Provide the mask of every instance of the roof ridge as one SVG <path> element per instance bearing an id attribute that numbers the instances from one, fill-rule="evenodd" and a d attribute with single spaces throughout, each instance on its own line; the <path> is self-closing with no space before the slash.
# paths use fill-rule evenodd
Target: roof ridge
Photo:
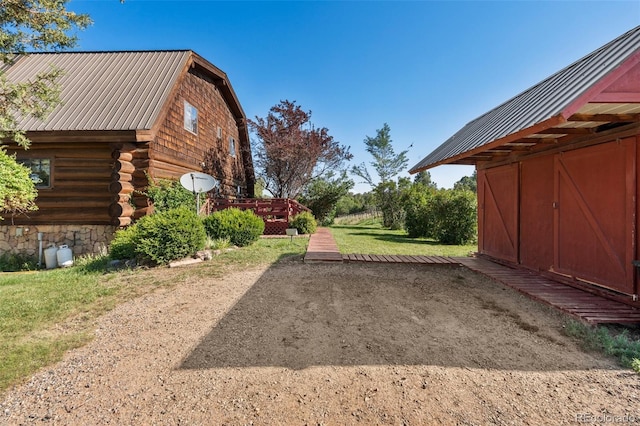
<path id="1" fill-rule="evenodd" d="M 54 51 L 29 51 L 22 53 L 25 55 L 55 55 L 78 54 L 84 54 L 103 53 L 107 54 L 114 53 L 142 53 L 183 52 L 196 52 L 192 49 L 144 49 L 140 50 L 134 49 L 128 50 L 94 50 L 96 51 L 88 50 L 76 50 Z"/>

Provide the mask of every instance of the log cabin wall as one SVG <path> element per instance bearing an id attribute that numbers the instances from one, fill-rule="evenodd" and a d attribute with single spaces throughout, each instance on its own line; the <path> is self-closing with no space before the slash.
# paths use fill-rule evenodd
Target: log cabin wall
<path id="1" fill-rule="evenodd" d="M 240 144 L 238 124 L 228 105 L 213 81 L 209 78 L 191 69 L 181 81 L 170 104 L 165 120 L 161 124 L 151 145 L 149 173 L 153 178 L 178 179 L 181 175 L 189 171 L 202 171 L 215 177 L 220 183 L 220 197 L 236 197 L 238 185 L 246 193 L 247 186 Z M 197 109 L 197 133 L 191 132 L 185 128 L 184 120 L 185 112 L 185 101 Z M 235 140 L 235 153 L 231 154 L 229 137 Z"/>
<path id="2" fill-rule="evenodd" d="M 16 149 L 9 149 L 8 152 L 15 152 L 18 159 L 49 159 L 51 163 L 51 180 L 49 188 L 39 188 L 36 203 L 38 210 L 12 218 L 6 217 L 4 224 L 27 225 L 53 225 L 72 224 L 111 225 L 111 219 L 108 208 L 112 200 L 108 189 L 112 180 L 113 162 L 109 144 L 96 142 L 41 142 L 33 138 L 30 150 Z"/>
<path id="3" fill-rule="evenodd" d="M 94 142 L 76 141 L 71 137 L 62 142 L 48 138 L 44 141 L 39 141 L 37 136 L 30 135 L 32 142 L 29 151 L 9 145 L 8 151 L 16 154 L 18 160 L 27 159 L 48 159 L 51 165 L 50 184 L 48 188 L 39 188 L 36 203 L 38 210 L 14 217 L 4 214 L 5 220 L 0 223 L 0 253 L 25 253 L 29 255 L 37 255 L 39 246 L 38 233 L 42 233 L 43 244 L 44 248 L 51 244 L 59 245 L 66 244 L 76 255 L 103 252 L 111 240 L 115 230 L 108 210 L 113 198 L 108 189 L 112 181 L 113 162 L 109 145 L 101 141 Z"/>

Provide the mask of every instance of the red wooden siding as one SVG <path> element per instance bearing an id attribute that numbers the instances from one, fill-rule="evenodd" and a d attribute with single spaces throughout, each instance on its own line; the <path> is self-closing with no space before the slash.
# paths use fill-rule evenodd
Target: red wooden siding
<path id="1" fill-rule="evenodd" d="M 518 164 L 514 164 L 478 171 L 479 228 L 479 249 L 481 253 L 513 262 L 518 262 Z"/>
<path id="2" fill-rule="evenodd" d="M 618 291 L 630 294 L 634 292 L 634 270 L 632 264 L 634 254 L 635 168 L 635 138 L 629 138 L 620 142 L 613 142 L 556 155 L 554 165 L 556 207 L 554 211 L 554 266 L 557 271 L 600 284 Z"/>
<path id="3" fill-rule="evenodd" d="M 479 229 L 479 252 L 495 258 L 520 264 L 530 269 L 555 272 L 626 294 L 637 294 L 636 272 L 632 262 L 638 258 L 636 230 L 638 220 L 637 190 L 640 179 L 636 171 L 639 159 L 635 136 L 605 143 L 558 153 L 522 159 L 519 164 L 505 165 L 478 171 Z"/>
<path id="4" fill-rule="evenodd" d="M 552 155 L 525 160 L 521 163 L 520 180 L 520 263 L 531 269 L 545 271 L 549 270 L 553 263 L 553 196 L 554 192 L 553 171 L 554 164 Z"/>

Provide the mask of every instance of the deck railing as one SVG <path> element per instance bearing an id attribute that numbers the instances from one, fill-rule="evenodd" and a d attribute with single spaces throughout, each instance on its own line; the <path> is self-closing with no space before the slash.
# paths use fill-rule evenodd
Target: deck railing
<path id="1" fill-rule="evenodd" d="M 230 199 L 208 198 L 202 207 L 201 212 L 208 215 L 216 211 L 233 207 L 245 210 L 249 209 L 264 220 L 265 224 L 265 228 L 264 235 L 285 235 L 288 224 L 290 218 L 304 211 L 310 211 L 309 209 L 296 201 L 292 199 L 275 198 L 265 199 Z"/>

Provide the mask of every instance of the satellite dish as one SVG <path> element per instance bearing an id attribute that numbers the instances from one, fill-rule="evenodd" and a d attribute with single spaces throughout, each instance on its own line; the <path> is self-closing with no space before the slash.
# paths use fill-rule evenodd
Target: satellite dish
<path id="1" fill-rule="evenodd" d="M 188 172 L 180 177 L 180 182 L 183 187 L 188 190 L 194 193 L 198 193 L 207 192 L 211 190 L 216 187 L 218 183 L 215 178 L 207 174 L 199 172 Z"/>

